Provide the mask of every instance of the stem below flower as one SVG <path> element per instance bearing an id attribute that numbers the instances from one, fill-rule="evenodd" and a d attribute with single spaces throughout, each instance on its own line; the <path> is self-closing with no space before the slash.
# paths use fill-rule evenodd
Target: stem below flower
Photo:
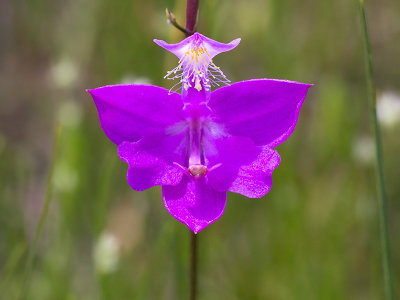
<path id="1" fill-rule="evenodd" d="M 191 240 L 191 244 L 190 267 L 190 300 L 196 300 L 197 296 L 197 239 L 197 235 L 190 230 Z M 185 30 L 186 32 L 186 37 L 191 35 L 195 32 L 196 22 L 197 24 L 198 4 L 199 0 L 187 0 L 186 15 L 186 26 Z"/>
<path id="2" fill-rule="evenodd" d="M 190 246 L 191 250 L 190 261 L 190 300 L 196 300 L 197 296 L 197 237 L 198 239 L 197 234 L 196 234 L 191 231 L 190 230 L 191 239 Z"/>
<path id="3" fill-rule="evenodd" d="M 385 290 L 386 300 L 393 300 L 393 283 L 391 265 L 389 230 L 387 210 L 387 200 L 385 186 L 384 175 L 383 158 L 382 143 L 380 129 L 377 117 L 376 106 L 376 94 L 373 76 L 373 71 L 371 49 L 369 40 L 367 24 L 364 5 L 364 0 L 359 0 L 362 20 L 364 39 L 364 46 L 366 54 L 367 80 L 369 98 L 370 98 L 371 119 L 374 132 L 376 151 L 377 171 L 377 175 L 379 194 L 379 208 L 380 230 L 382 249 L 382 261 L 384 277 Z"/>

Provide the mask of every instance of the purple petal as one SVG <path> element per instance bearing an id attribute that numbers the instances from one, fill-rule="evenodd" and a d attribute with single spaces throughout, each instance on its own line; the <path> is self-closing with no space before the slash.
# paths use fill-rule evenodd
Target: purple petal
<path id="1" fill-rule="evenodd" d="M 217 55 L 220 53 L 229 51 L 235 48 L 240 43 L 241 39 L 239 38 L 235 39 L 228 43 L 222 43 L 211 39 L 202 35 L 201 35 L 203 39 L 211 58 L 215 57 Z"/>
<path id="2" fill-rule="evenodd" d="M 158 134 L 145 137 L 137 142 L 123 142 L 118 148 L 119 155 L 121 159 L 129 164 L 127 176 L 128 182 L 133 189 L 138 191 L 142 191 L 156 185 L 176 185 L 181 181 L 183 173 L 182 169 L 173 163 L 177 163 L 183 165 L 185 160 L 187 143 L 186 139 L 187 133 L 184 131 L 174 135 Z"/>
<path id="3" fill-rule="evenodd" d="M 229 43 L 221 43 L 206 37 L 199 33 L 194 33 L 194 34 L 186 38 L 180 42 L 175 44 L 169 44 L 164 41 L 155 39 L 153 40 L 156 44 L 170 52 L 174 54 L 180 59 L 182 58 L 185 53 L 194 47 L 206 48 L 211 59 L 218 54 L 224 52 L 229 51 L 236 47 L 240 42 L 240 38 L 234 40 Z"/>
<path id="4" fill-rule="evenodd" d="M 231 137 L 213 141 L 213 143 L 204 143 L 204 149 L 208 167 L 212 167 L 221 164 L 216 168 L 211 170 L 207 175 L 208 183 L 219 191 L 229 191 L 241 194 L 251 198 L 259 198 L 265 195 L 270 190 L 272 183 L 272 171 L 280 164 L 280 158 L 277 152 L 266 147 L 256 146 L 250 138 L 244 137 Z"/>
<path id="5" fill-rule="evenodd" d="M 118 145 L 124 141 L 136 141 L 147 135 L 163 131 L 167 127 L 182 120 L 181 116 L 183 103 L 179 94 L 175 93 L 169 94 L 168 90 L 159 87 L 148 85 L 113 85 L 98 88 L 88 91 L 92 96 L 97 107 L 102 128 L 109 139 Z"/>
<path id="6" fill-rule="evenodd" d="M 184 176 L 180 184 L 176 186 L 163 186 L 163 197 L 166 208 L 173 217 L 188 226 L 194 233 L 198 233 L 210 224 L 214 222 L 221 217 L 225 208 L 227 195 L 226 192 L 218 192 L 205 182 L 204 178 L 197 180 L 193 180 L 185 176 Z"/>
<path id="7" fill-rule="evenodd" d="M 212 92 L 209 104 L 215 115 L 215 121 L 224 125 L 228 133 L 235 136 L 245 136 L 249 137 L 258 145 L 268 145 L 269 149 L 277 146 L 287 139 L 294 129 L 297 122 L 299 112 L 307 91 L 311 85 L 291 81 L 267 79 L 259 79 L 240 82 L 224 87 L 218 89 Z"/>
<path id="8" fill-rule="evenodd" d="M 182 58 L 182 57 L 189 48 L 192 40 L 192 36 L 185 39 L 178 43 L 174 44 L 170 44 L 162 40 L 154 39 L 153 41 L 158 45 L 168 51 L 174 54 L 180 59 Z"/>

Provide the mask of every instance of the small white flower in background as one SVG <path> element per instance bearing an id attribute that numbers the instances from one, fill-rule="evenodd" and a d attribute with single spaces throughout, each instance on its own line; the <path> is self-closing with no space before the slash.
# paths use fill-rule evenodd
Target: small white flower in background
<path id="1" fill-rule="evenodd" d="M 105 232 L 101 234 L 95 245 L 93 256 L 94 256 L 94 261 L 95 267 L 98 273 L 102 274 L 106 274 L 114 272 L 117 268 L 119 259 L 120 249 L 120 245 L 119 241 L 113 234 Z"/>
<path id="2" fill-rule="evenodd" d="M 69 88 L 73 86 L 77 82 L 78 78 L 78 74 L 79 74 L 77 65 L 72 59 L 66 58 L 62 58 L 52 66 L 50 74 L 53 81 L 56 86 L 60 88 Z"/>
<path id="3" fill-rule="evenodd" d="M 151 84 L 151 82 L 149 78 L 142 76 L 136 76 L 132 74 L 128 74 L 124 76 L 121 81 L 121 84 L 132 84 L 143 85 L 147 85 Z"/>
<path id="4" fill-rule="evenodd" d="M 362 165 L 370 165 L 374 163 L 375 157 L 375 144 L 373 138 L 370 136 L 364 135 L 359 137 L 354 140 L 352 149 L 353 151 L 353 156 L 356 162 L 357 162 Z"/>
<path id="5" fill-rule="evenodd" d="M 388 127 L 392 127 L 397 124 L 400 120 L 400 94 L 395 92 L 385 91 L 378 97 L 377 108 L 377 112 L 379 121 L 383 126 Z"/>

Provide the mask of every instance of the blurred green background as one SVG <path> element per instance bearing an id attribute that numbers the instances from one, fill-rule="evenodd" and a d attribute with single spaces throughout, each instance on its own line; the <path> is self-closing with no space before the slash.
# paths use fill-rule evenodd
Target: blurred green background
<path id="1" fill-rule="evenodd" d="M 173 11 L 180 23 L 184 23 L 185 0 L 2 0 L 0 7 L 0 299 L 16 299 L 23 287 L 29 284 L 27 300 L 68 299 L 187 299 L 189 283 L 189 234 L 187 228 L 169 215 L 163 206 L 160 187 L 141 193 L 133 191 L 126 182 L 126 164 L 119 160 L 116 147 L 104 135 L 99 125 L 96 109 L 85 89 L 107 84 L 147 82 L 169 88 L 173 84 L 163 79 L 164 74 L 177 64 L 177 58 L 152 43 L 153 37 L 175 43 L 183 38 L 181 33 L 166 24 L 165 7 Z M 292 137 L 278 149 L 283 161 L 275 173 L 272 191 L 262 199 L 250 199 L 230 193 L 224 217 L 199 234 L 199 299 L 383 299 L 379 228 L 374 171 L 374 152 L 365 82 L 364 54 L 357 1 L 341 0 L 313 1 L 277 0 L 201 0 L 198 31 L 224 43 L 241 36 L 242 42 L 234 51 L 218 56 L 214 61 L 232 81 L 269 77 L 314 83 L 302 109 L 297 127 Z M 396 294 L 400 298 L 400 201 L 400 0 L 369 0 L 366 4 L 372 47 L 383 137 Z M 54 154 L 52 145 L 58 123 L 62 126 L 59 155 L 55 165 L 53 180 L 53 197 L 28 282 L 24 281 L 26 274 L 27 249 L 32 246 L 47 187 L 46 180 Z"/>

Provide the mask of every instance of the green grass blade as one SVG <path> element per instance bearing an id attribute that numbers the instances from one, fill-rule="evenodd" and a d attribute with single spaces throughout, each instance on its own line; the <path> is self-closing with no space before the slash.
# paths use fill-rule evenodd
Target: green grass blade
<path id="1" fill-rule="evenodd" d="M 391 266 L 390 244 L 388 218 L 387 211 L 387 201 L 384 176 L 383 152 L 382 147 L 382 140 L 380 130 L 380 128 L 377 117 L 376 100 L 376 94 L 373 76 L 373 70 L 371 50 L 369 39 L 367 23 L 364 5 L 364 0 L 359 0 L 364 38 L 364 46 L 366 57 L 366 59 L 368 94 L 370 101 L 371 121 L 374 132 L 376 152 L 377 172 L 377 176 L 379 195 L 379 208 L 380 230 L 382 253 L 382 258 L 384 278 L 386 300 L 393 300 L 393 282 Z"/>
<path id="2" fill-rule="evenodd" d="M 53 188 L 53 176 L 55 167 L 58 157 L 60 145 L 60 140 L 62 129 L 61 124 L 57 128 L 54 141 L 53 150 L 53 158 L 51 162 L 50 169 L 48 174 L 46 188 L 46 192 L 44 202 L 38 224 L 37 225 L 32 245 L 28 250 L 28 255 L 26 264 L 25 271 L 22 283 L 21 292 L 19 299 L 26 299 L 28 292 L 30 280 L 31 273 L 34 266 L 34 261 L 39 240 L 47 217 L 50 204 L 52 196 Z"/>

